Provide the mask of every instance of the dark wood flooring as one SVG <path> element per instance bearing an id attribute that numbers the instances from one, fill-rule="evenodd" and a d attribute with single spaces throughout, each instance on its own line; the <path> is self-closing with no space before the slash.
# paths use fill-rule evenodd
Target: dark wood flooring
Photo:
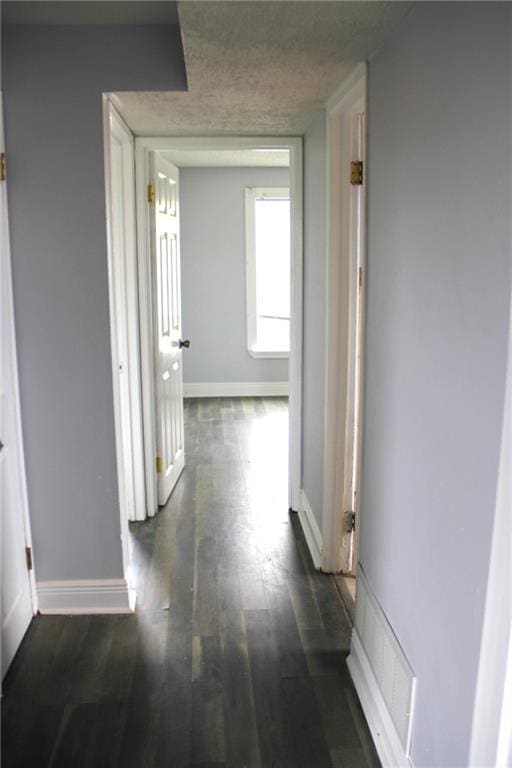
<path id="1" fill-rule="evenodd" d="M 187 466 L 167 506 L 154 519 L 132 526 L 133 564 L 138 600 L 135 616 L 36 617 L 4 681 L 2 736 L 2 768 L 150 767 L 260 768 L 358 768 L 379 764 L 345 663 L 351 628 L 331 577 L 315 572 L 296 516 L 287 511 L 287 404 L 285 398 L 186 400 L 186 434 Z"/>

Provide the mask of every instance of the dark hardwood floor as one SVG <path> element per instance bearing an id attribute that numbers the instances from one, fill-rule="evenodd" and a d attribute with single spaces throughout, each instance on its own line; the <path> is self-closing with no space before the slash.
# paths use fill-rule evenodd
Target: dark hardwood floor
<path id="1" fill-rule="evenodd" d="M 133 567 L 138 598 L 135 616 L 36 617 L 4 681 L 2 732 L 2 768 L 148 767 L 261 768 L 356 768 L 379 765 L 345 662 L 350 640 L 350 626 L 331 577 L 315 572 L 296 516 L 287 511 L 287 402 L 283 398 L 188 400 L 185 407 L 187 466 L 167 506 L 153 520 L 133 525 Z"/>

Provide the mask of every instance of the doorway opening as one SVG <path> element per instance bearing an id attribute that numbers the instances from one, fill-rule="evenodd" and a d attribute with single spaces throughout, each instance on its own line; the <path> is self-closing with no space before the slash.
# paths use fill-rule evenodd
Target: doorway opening
<path id="1" fill-rule="evenodd" d="M 328 261 L 329 279 L 328 300 L 327 383 L 326 406 L 324 543 L 323 569 L 334 574 L 343 599 L 353 618 L 355 611 L 360 528 L 360 478 L 362 419 L 362 395 L 364 368 L 364 312 L 366 267 L 366 65 L 360 64 L 327 104 L 328 129 L 327 142 L 328 151 L 329 231 Z"/>
<path id="2" fill-rule="evenodd" d="M 130 411 L 121 386 L 115 387 L 114 397 L 117 402 L 118 466 L 124 546 L 127 571 L 130 558 L 127 520 L 141 520 L 152 516 L 167 502 L 186 461 L 183 410 L 184 398 L 289 397 L 288 508 L 298 509 L 300 494 L 300 430 L 302 319 L 302 141 L 297 138 L 131 138 L 131 151 L 135 161 L 135 180 L 127 179 L 134 197 L 127 202 L 136 219 L 135 257 L 128 271 L 135 283 L 137 302 L 126 300 L 127 280 L 113 264 L 110 271 L 113 312 L 113 369 L 118 378 L 127 370 L 122 360 L 123 346 L 122 317 L 137 330 L 138 379 L 130 374 L 129 400 L 137 399 L 136 429 L 123 429 Z M 132 516 L 122 494 L 134 486 L 125 467 L 131 439 L 143 450 L 131 468 L 142 489 L 143 503 Z M 236 201 L 226 186 L 228 180 L 239 186 Z M 227 232 L 228 222 L 237 219 L 237 232 Z M 106 114 L 116 113 L 106 99 Z M 107 175 L 107 188 L 117 189 Z M 112 225 L 117 219 L 109 210 Z M 274 231 L 269 238 L 269 221 Z"/>

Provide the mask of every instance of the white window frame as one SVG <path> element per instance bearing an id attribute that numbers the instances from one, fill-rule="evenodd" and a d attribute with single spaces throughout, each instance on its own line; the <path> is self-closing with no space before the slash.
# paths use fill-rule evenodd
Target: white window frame
<path id="1" fill-rule="evenodd" d="M 290 187 L 246 187 L 245 193 L 246 271 L 246 298 L 247 320 L 247 348 L 250 355 L 254 358 L 278 358 L 287 359 L 290 355 L 289 350 L 266 350 L 257 346 L 257 317 L 256 294 L 256 260 L 255 237 L 255 203 L 257 199 L 267 198 L 274 200 L 286 199 L 290 201 Z"/>

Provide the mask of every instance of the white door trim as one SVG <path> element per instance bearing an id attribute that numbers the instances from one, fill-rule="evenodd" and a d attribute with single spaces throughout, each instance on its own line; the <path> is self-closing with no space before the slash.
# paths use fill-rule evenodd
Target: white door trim
<path id="1" fill-rule="evenodd" d="M 120 516 L 133 521 L 145 519 L 145 485 L 141 404 L 140 361 L 138 323 L 137 247 L 136 242 L 134 152 L 134 137 L 125 122 L 105 95 L 103 101 L 105 178 L 107 224 L 107 243 L 111 344 L 116 445 Z M 122 178 L 117 180 L 123 191 L 124 253 L 123 285 L 117 287 L 125 294 L 128 331 L 126 357 L 123 373 L 127 378 L 130 395 L 130 412 L 124 415 L 119 384 L 120 368 L 116 306 L 116 282 L 120 274 L 114 264 L 113 238 L 112 195 L 113 182 L 110 146 L 110 141 L 116 141 L 122 151 Z M 133 511 L 129 515 L 126 510 L 122 424 L 124 419 L 128 420 L 131 439 L 130 459 L 132 464 L 133 492 L 130 506 Z"/>
<path id="2" fill-rule="evenodd" d="M 9 383 L 11 388 L 11 400 L 14 410 L 13 416 L 14 428 L 12 451 L 12 461 L 15 469 L 21 509 L 22 509 L 25 544 L 32 551 L 33 567 L 28 573 L 32 610 L 34 616 L 38 609 L 33 548 L 32 543 L 27 482 L 22 425 L 18 365 L 17 356 L 11 258 L 7 211 L 8 207 L 7 192 L 7 180 L 0 181 L 1 189 L 1 214 L 2 218 L 0 252 L 1 256 L 2 284 L 3 299 L 5 299 L 4 316 L 6 322 L 2 324 L 2 345 L 6 345 L 10 369 Z M 3 97 L 0 91 L 0 152 L 5 152 L 3 121 Z"/>
<path id="3" fill-rule="evenodd" d="M 358 105 L 362 105 L 365 112 L 367 68 L 365 63 L 358 64 L 327 104 L 328 242 L 327 285 L 327 326 L 325 412 L 323 541 L 322 570 L 329 572 L 339 572 L 341 568 L 341 546 L 345 469 L 344 458 L 346 449 L 347 415 L 353 408 L 347 384 L 347 378 L 351 331 L 355 325 L 349 311 L 342 311 L 350 306 L 349 297 L 357 290 L 358 274 L 351 268 L 350 229 L 345 225 L 348 220 L 348 165 L 344 137 L 344 123 Z"/>
<path id="4" fill-rule="evenodd" d="M 290 151 L 290 190 L 292 229 L 291 344 L 289 364 L 289 408 L 290 418 L 289 441 L 289 506 L 297 511 L 300 507 L 302 360 L 303 232 L 302 193 L 302 139 L 297 137 L 142 137 L 135 140 L 139 277 L 139 309 L 140 317 L 142 388 L 147 507 L 148 515 L 155 515 L 157 508 L 155 460 L 156 452 L 154 403 L 150 254 L 147 191 L 149 180 L 149 157 L 151 152 L 179 150 L 252 149 L 281 149 Z"/>

